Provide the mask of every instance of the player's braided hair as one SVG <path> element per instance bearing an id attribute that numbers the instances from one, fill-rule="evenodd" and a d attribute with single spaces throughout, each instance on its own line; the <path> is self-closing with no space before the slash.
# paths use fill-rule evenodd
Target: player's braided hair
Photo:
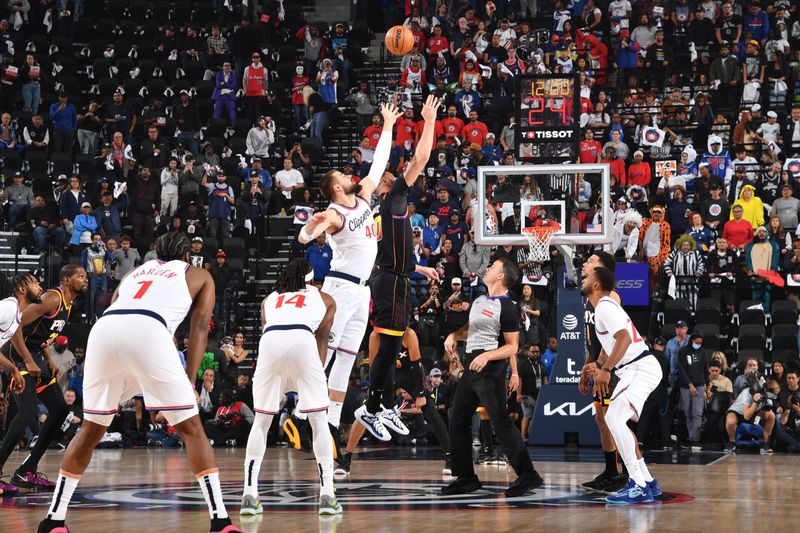
<path id="1" fill-rule="evenodd" d="M 276 284 L 275 289 L 278 293 L 295 292 L 304 289 L 306 286 L 305 276 L 311 271 L 311 265 L 303 259 L 295 259 L 288 263 L 283 269 L 279 275 Z"/>
<path id="2" fill-rule="evenodd" d="M 28 284 L 37 279 L 30 273 L 22 273 L 14 276 L 9 280 L 7 281 L 8 293 L 9 296 L 14 296 Z"/>
<path id="3" fill-rule="evenodd" d="M 160 237 L 156 242 L 156 246 L 155 250 L 158 258 L 163 261 L 182 260 L 188 252 L 191 246 L 188 237 L 182 233 L 178 232 L 168 232 Z"/>

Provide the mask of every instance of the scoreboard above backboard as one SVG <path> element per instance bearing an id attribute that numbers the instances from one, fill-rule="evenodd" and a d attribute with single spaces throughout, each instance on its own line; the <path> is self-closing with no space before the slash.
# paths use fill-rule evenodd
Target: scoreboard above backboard
<path id="1" fill-rule="evenodd" d="M 580 117 L 580 93 L 577 76 L 554 74 L 526 74 L 518 77 L 516 81 L 516 124 L 515 145 L 517 158 L 525 161 L 545 163 L 573 160 L 577 158 L 580 139 L 579 121 Z"/>

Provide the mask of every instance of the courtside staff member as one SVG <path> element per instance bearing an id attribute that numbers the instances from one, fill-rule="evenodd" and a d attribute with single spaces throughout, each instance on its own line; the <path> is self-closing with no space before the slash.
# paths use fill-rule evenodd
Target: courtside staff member
<path id="1" fill-rule="evenodd" d="M 505 378 L 508 360 L 511 364 L 512 376 L 509 387 L 516 390 L 519 385 L 516 362 L 520 322 L 519 313 L 507 290 L 519 280 L 520 273 L 516 265 L 508 258 L 499 258 L 486 270 L 483 280 L 489 290 L 487 295 L 481 296 L 472 303 L 468 324 L 448 336 L 445 342 L 445 351 L 455 355 L 457 341 L 466 340 L 465 370 L 455 392 L 450 419 L 450 431 L 452 474 L 458 478 L 440 491 L 444 495 L 467 493 L 477 491 L 483 486 L 474 472 L 472 457 L 471 419 L 476 409 L 480 404 L 485 408 L 510 464 L 519 477 L 505 492 L 507 497 L 519 496 L 543 483 L 543 479 L 535 470 L 520 433 L 514 426 L 507 413 Z"/>

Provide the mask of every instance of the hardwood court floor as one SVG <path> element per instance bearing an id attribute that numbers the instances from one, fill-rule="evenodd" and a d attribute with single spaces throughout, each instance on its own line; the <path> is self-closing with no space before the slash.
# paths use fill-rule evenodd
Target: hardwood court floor
<path id="1" fill-rule="evenodd" d="M 217 456 L 229 513 L 245 532 L 272 531 L 307 533 L 379 532 L 532 531 L 699 531 L 796 531 L 796 503 L 800 498 L 800 462 L 796 456 L 740 454 L 728 457 L 715 453 L 688 455 L 658 452 L 648 458 L 659 463 L 651 467 L 670 499 L 661 503 L 631 507 L 605 507 L 598 495 L 582 492 L 578 486 L 601 470 L 600 455 L 595 449 L 568 453 L 558 449 L 529 448 L 547 485 L 524 497 L 506 501 L 501 491 L 515 478 L 510 468 L 497 466 L 475 467 L 485 486 L 484 490 L 468 497 L 439 498 L 435 493 L 446 480 L 441 474 L 442 464 L 435 449 L 373 449 L 355 457 L 352 478 L 337 483 L 339 497 L 346 509 L 340 520 L 321 520 L 316 513 L 316 467 L 309 454 L 291 450 L 270 448 L 261 470 L 261 497 L 265 507 L 264 516 L 244 523 L 238 516 L 244 449 L 218 449 Z M 183 450 L 148 450 L 98 450 L 73 499 L 67 522 L 72 532 L 146 533 L 152 531 L 207 532 L 208 514 L 197 485 L 188 471 Z M 50 494 L 29 494 L 0 500 L 0 533 L 32 532 L 50 504 Z M 49 451 L 40 468 L 53 479 L 57 473 L 63 451 Z M 9 459 L 10 466 L 24 458 L 20 452 Z"/>

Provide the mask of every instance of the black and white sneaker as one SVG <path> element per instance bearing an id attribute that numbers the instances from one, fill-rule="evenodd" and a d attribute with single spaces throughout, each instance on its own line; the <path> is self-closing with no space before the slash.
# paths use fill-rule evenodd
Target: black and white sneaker
<path id="1" fill-rule="evenodd" d="M 396 408 L 392 408 L 390 409 L 382 406 L 382 411 L 378 413 L 378 416 L 386 427 L 399 434 L 405 436 L 407 436 L 410 432 L 408 428 L 404 423 Z"/>
<path id="2" fill-rule="evenodd" d="M 451 456 L 452 455 L 448 454 L 446 456 L 445 465 L 442 471 L 443 475 L 446 475 L 451 476 L 452 474 L 452 463 Z"/>
<path id="3" fill-rule="evenodd" d="M 360 423 L 376 438 L 382 441 L 391 441 L 391 435 L 384 425 L 381 417 L 378 416 L 367 411 L 366 405 L 362 405 L 354 413 L 356 420 Z"/>
<path id="4" fill-rule="evenodd" d="M 344 452 L 344 453 L 341 457 L 337 459 L 337 464 L 334 470 L 334 476 L 349 476 L 351 472 L 352 453 L 348 452 Z"/>

